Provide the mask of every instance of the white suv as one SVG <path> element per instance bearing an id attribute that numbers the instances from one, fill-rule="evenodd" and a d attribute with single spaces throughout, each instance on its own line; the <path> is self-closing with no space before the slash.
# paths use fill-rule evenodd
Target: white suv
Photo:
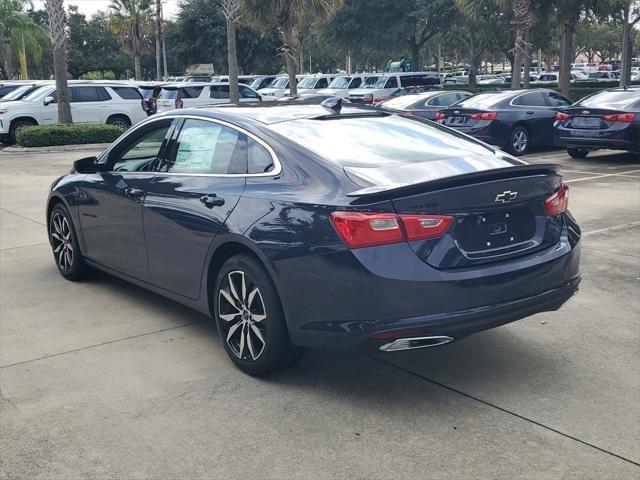
<path id="1" fill-rule="evenodd" d="M 142 97 L 136 87 L 125 83 L 120 84 L 112 82 L 73 82 L 69 85 L 72 119 L 74 123 L 104 123 L 116 125 L 126 128 L 144 119 L 146 115 L 142 107 Z M 0 102 L 0 137 L 3 142 L 15 142 L 15 133 L 19 128 L 29 125 L 58 124 L 58 108 L 55 84 L 40 87 L 19 101 Z"/>
<path id="2" fill-rule="evenodd" d="M 329 84 L 328 88 L 322 89 L 317 92 L 318 94 L 335 95 L 343 98 L 347 98 L 351 90 L 358 88 L 361 88 L 362 84 L 365 79 L 365 75 L 346 75 L 337 77 Z"/>
<path id="3" fill-rule="evenodd" d="M 381 74 L 375 84 L 371 86 L 367 84 L 359 88 L 350 91 L 348 98 L 352 103 L 377 104 L 387 100 L 395 92 L 401 88 L 428 89 L 441 87 L 442 80 L 438 72 L 403 72 L 401 73 L 389 73 Z"/>
<path id="4" fill-rule="evenodd" d="M 185 83 L 187 82 L 163 86 L 163 87 L 157 99 L 157 111 L 161 112 L 175 109 L 229 103 L 229 84 L 224 82 L 208 83 Z M 260 94 L 246 85 L 239 84 L 239 88 L 240 102 L 253 102 L 262 100 Z"/>

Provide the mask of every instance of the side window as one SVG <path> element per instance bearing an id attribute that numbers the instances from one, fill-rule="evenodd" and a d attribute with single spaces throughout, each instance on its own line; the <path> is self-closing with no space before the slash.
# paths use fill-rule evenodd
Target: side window
<path id="1" fill-rule="evenodd" d="M 270 172 L 274 167 L 273 159 L 270 154 L 265 148 L 252 138 L 248 137 L 247 142 L 248 169 L 248 173 L 253 174 Z"/>
<path id="2" fill-rule="evenodd" d="M 558 106 L 562 107 L 571 105 L 571 101 L 566 98 L 558 93 L 548 92 L 547 97 L 551 106 Z"/>
<path id="3" fill-rule="evenodd" d="M 393 76 L 394 77 L 389 77 L 385 85 L 385 88 L 398 88 L 398 84 L 397 77 Z"/>
<path id="4" fill-rule="evenodd" d="M 259 95 L 250 88 L 244 85 L 239 85 L 239 89 L 240 97 L 245 98 L 259 98 Z"/>
<path id="5" fill-rule="evenodd" d="M 111 153 L 107 168 L 113 171 L 123 171 L 127 172 L 144 171 L 150 170 L 154 162 L 159 155 L 163 147 L 167 133 L 171 125 L 170 121 L 165 121 L 133 140 L 127 145 Z M 110 158 L 113 153 L 114 159 Z"/>
<path id="6" fill-rule="evenodd" d="M 112 89 L 119 97 L 123 99 L 134 100 L 142 100 L 142 96 L 139 91 L 135 88 L 131 87 L 112 87 Z"/>
<path id="7" fill-rule="evenodd" d="M 319 79 L 318 78 L 317 84 L 316 82 L 315 89 L 327 88 L 328 84 L 327 78 L 323 77 Z"/>
<path id="8" fill-rule="evenodd" d="M 210 87 L 210 98 L 219 99 L 226 99 L 228 100 L 230 96 L 229 91 L 229 86 L 227 85 L 218 85 Z"/>
<path id="9" fill-rule="evenodd" d="M 101 87 L 83 86 L 81 87 L 71 87 L 70 90 L 71 90 L 72 102 L 94 102 L 106 100 L 104 95 L 101 91 Z"/>
<path id="10" fill-rule="evenodd" d="M 362 78 L 358 77 L 352 79 L 349 85 L 349 88 L 352 89 L 359 88 L 362 82 Z"/>
<path id="11" fill-rule="evenodd" d="M 217 174 L 244 173 L 246 169 L 246 152 L 244 146 L 244 135 L 234 129 L 210 121 L 191 119 L 186 119 L 177 141 L 177 147 L 174 158 L 163 166 L 161 170 L 172 173 L 203 174 Z"/>
<path id="12" fill-rule="evenodd" d="M 456 95 L 458 100 L 461 100 L 469 97 L 473 95 L 469 93 L 457 93 Z"/>
<path id="13" fill-rule="evenodd" d="M 546 102 L 543 94 L 539 92 L 532 92 L 521 96 L 517 98 L 514 104 L 524 106 L 546 106 Z"/>

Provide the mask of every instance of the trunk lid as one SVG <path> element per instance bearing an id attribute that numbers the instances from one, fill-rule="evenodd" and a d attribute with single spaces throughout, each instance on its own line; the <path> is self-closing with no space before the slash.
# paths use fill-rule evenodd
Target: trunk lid
<path id="1" fill-rule="evenodd" d="M 461 268 L 486 263 L 500 261 L 534 252 L 558 244 L 562 229 L 562 216 L 550 217 L 546 214 L 545 200 L 558 190 L 562 184 L 557 165 L 522 165 L 438 178 L 418 183 L 365 189 L 349 194 L 359 197 L 356 202 L 369 202 L 375 198 L 391 200 L 396 213 L 418 215 L 443 215 L 455 217 L 451 228 L 440 238 L 414 241 L 409 244 L 418 257 L 429 265 L 439 269 Z"/>
<path id="2" fill-rule="evenodd" d="M 451 108 L 447 108 L 440 111 L 445 117 L 439 122 L 445 125 L 454 128 L 468 128 L 481 126 L 490 124 L 490 120 L 485 120 L 473 117 L 489 112 L 488 110 L 469 108 L 457 108 L 453 107 Z"/>
<path id="3" fill-rule="evenodd" d="M 574 107 L 565 109 L 561 113 L 569 115 L 569 119 L 561 121 L 563 127 L 578 130 L 607 130 L 618 129 L 627 125 L 620 125 L 631 122 L 617 122 L 610 119 L 611 116 L 628 114 L 628 112 L 615 109 L 599 108 Z"/>

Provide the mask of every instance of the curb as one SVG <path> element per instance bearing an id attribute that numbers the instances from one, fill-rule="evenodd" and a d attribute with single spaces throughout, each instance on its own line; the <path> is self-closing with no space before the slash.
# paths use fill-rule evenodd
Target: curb
<path id="1" fill-rule="evenodd" d="M 37 153 L 58 152 L 92 150 L 104 150 L 112 144 L 110 143 L 104 143 L 100 144 L 87 144 L 65 145 L 56 146 L 36 147 L 17 147 L 13 146 L 0 149 L 0 155 L 3 154 Z"/>

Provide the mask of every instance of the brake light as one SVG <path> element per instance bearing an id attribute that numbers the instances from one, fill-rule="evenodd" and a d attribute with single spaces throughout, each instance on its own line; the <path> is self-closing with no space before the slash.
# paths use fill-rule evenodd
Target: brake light
<path id="1" fill-rule="evenodd" d="M 182 99 L 176 99 L 174 104 L 176 109 L 179 109 L 183 107 L 183 103 Z"/>
<path id="2" fill-rule="evenodd" d="M 571 119 L 572 118 L 569 114 L 561 112 L 558 112 L 556 115 L 555 120 L 558 121 L 567 121 Z"/>
<path id="3" fill-rule="evenodd" d="M 385 213 L 340 212 L 331 212 L 331 222 L 340 237 L 349 248 L 358 248 L 418 240 L 439 238 L 447 231 L 454 222 L 454 218 L 449 216 L 425 215 L 400 215 Z"/>
<path id="4" fill-rule="evenodd" d="M 569 187 L 565 184 L 557 191 L 551 196 L 545 200 L 545 207 L 546 213 L 550 216 L 556 216 L 560 214 L 565 212 L 568 208 L 569 194 Z"/>
<path id="5" fill-rule="evenodd" d="M 470 119 L 492 121 L 496 119 L 497 113 L 495 112 L 484 112 L 480 113 L 474 113 L 469 115 Z"/>
<path id="6" fill-rule="evenodd" d="M 634 121 L 635 117 L 635 113 L 624 113 L 622 114 L 613 114 L 603 115 L 602 118 L 603 120 L 613 122 L 624 122 L 628 123 Z"/>
<path id="7" fill-rule="evenodd" d="M 404 240 L 404 236 L 398 221 L 397 215 L 386 213 L 335 212 L 331 212 L 331 222 L 341 238 L 349 248 L 355 248 L 396 243 L 400 242 Z"/>
<path id="8" fill-rule="evenodd" d="M 435 116 L 435 120 L 437 121 L 444 120 L 446 118 L 446 114 L 442 112 L 437 112 Z"/>
<path id="9" fill-rule="evenodd" d="M 450 216 L 420 215 L 400 215 L 405 230 L 407 241 L 438 238 L 444 234 L 454 222 L 454 218 Z"/>

